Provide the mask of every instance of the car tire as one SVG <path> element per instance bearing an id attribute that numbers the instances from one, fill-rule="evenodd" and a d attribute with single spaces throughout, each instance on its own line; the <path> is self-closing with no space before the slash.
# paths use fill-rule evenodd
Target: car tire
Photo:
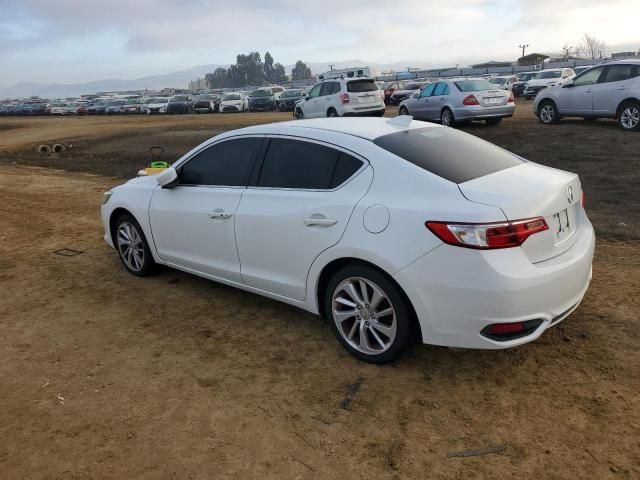
<path id="1" fill-rule="evenodd" d="M 339 116 L 337 112 L 334 108 L 329 108 L 327 111 L 327 117 L 330 118 L 335 118 Z"/>
<path id="2" fill-rule="evenodd" d="M 385 274 L 371 267 L 363 265 L 348 265 L 337 271 L 331 278 L 324 293 L 324 304 L 326 315 L 336 336 L 345 349 L 355 357 L 368 363 L 382 364 L 394 361 L 406 350 L 414 335 L 414 313 L 400 287 Z M 372 305 L 377 291 L 379 300 L 376 306 Z"/>
<path id="3" fill-rule="evenodd" d="M 401 106 L 399 110 L 399 115 L 410 115 L 408 110 L 406 106 Z"/>
<path id="4" fill-rule="evenodd" d="M 640 130 L 640 102 L 636 101 L 627 101 L 620 106 L 617 117 L 618 124 L 622 130 L 629 131 L 636 131 Z"/>
<path id="5" fill-rule="evenodd" d="M 151 253 L 149 246 L 142 229 L 134 217 L 128 213 L 122 213 L 116 220 L 113 232 L 113 241 L 121 261 L 125 268 L 132 274 L 141 277 L 152 275 L 156 270 L 156 264 Z"/>
<path id="6" fill-rule="evenodd" d="M 502 118 L 489 118 L 491 119 L 486 119 L 485 121 L 488 126 L 496 126 L 500 124 L 502 120 Z"/>
<path id="7" fill-rule="evenodd" d="M 447 107 L 446 107 L 442 109 L 440 119 L 440 123 L 445 126 L 454 127 L 455 125 L 455 119 L 452 111 Z"/>
<path id="8" fill-rule="evenodd" d="M 559 119 L 559 114 L 556 106 L 554 102 L 550 100 L 543 100 L 539 105 L 537 114 L 538 118 L 541 123 L 546 125 L 550 125 L 558 123 Z"/>

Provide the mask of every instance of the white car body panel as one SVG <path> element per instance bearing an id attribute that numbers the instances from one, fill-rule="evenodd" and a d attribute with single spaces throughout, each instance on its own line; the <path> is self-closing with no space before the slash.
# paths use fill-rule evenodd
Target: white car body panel
<path id="1" fill-rule="evenodd" d="M 592 227 L 580 203 L 581 188 L 577 175 L 528 163 L 458 184 L 443 179 L 376 146 L 371 140 L 386 134 L 419 128 L 445 128 L 412 120 L 409 124 L 381 119 L 321 119 L 255 126 L 222 134 L 191 150 L 174 165 L 178 167 L 195 153 L 216 142 L 240 135 L 297 137 L 309 141 L 333 145 L 367 161 L 347 182 L 333 191 L 231 187 L 201 187 L 161 189 L 153 176 L 137 178 L 113 189 L 111 198 L 101 209 L 106 242 L 113 246 L 109 221 L 116 210 L 125 209 L 139 221 L 156 262 L 278 300 L 319 314 L 318 285 L 323 269 L 335 260 L 355 259 L 371 263 L 390 275 L 406 294 L 417 315 L 424 343 L 474 348 L 506 348 L 533 340 L 572 311 L 583 297 L 590 280 L 595 238 Z M 425 221 L 436 220 L 476 223 L 501 222 L 520 216 L 552 216 L 566 204 L 575 210 L 575 226 L 568 241 L 560 246 L 549 243 L 544 231 L 529 238 L 521 247 L 482 251 L 446 245 L 425 227 Z M 543 322 L 531 335 L 508 341 L 494 341 L 480 334 L 480 330 L 491 323 L 510 322 L 540 318 Z M 338 222 L 327 228 L 304 224 L 316 212 Z M 209 211 L 219 205 L 231 216 L 225 219 L 207 218 Z M 574 200 L 562 202 L 562 193 L 570 185 L 574 190 Z M 206 199 L 215 197 L 215 205 Z"/>

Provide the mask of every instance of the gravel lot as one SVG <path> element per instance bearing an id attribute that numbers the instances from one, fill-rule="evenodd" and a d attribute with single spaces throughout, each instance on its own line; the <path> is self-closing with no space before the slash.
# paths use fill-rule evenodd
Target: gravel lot
<path id="1" fill-rule="evenodd" d="M 539 162 L 579 172 L 587 193 L 587 209 L 599 232 L 592 287 L 578 310 L 536 342 L 508 351 L 473 351 L 421 346 L 395 364 L 381 367 L 358 362 L 343 351 L 324 322 L 313 315 L 267 299 L 171 270 L 145 280 L 126 274 L 113 251 L 103 243 L 98 209 L 102 192 L 147 163 L 149 145 L 167 145 L 167 158 L 174 158 L 216 132 L 243 125 L 290 118 L 282 113 L 164 117 L 0 118 L 0 377 L 0 477 L 10 479 L 49 479 L 376 478 L 451 478 L 640 479 L 640 294 L 639 135 L 620 133 L 611 122 L 568 121 L 550 129 L 537 124 L 526 103 L 519 105 L 516 117 L 497 127 L 473 126 L 465 129 Z M 42 157 L 33 152 L 44 141 L 75 145 L 63 155 Z M 451 457 L 452 452 L 490 448 L 499 452 L 467 457 Z M 53 253 L 63 247 L 83 252 L 70 258 Z"/>

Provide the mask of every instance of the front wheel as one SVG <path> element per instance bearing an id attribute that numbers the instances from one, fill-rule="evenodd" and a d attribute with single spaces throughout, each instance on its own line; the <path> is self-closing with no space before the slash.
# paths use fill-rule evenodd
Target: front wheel
<path id="1" fill-rule="evenodd" d="M 409 112 L 406 106 L 401 106 L 399 110 L 399 115 L 409 115 Z"/>
<path id="2" fill-rule="evenodd" d="M 154 273 L 156 265 L 154 261 L 144 234 L 139 224 L 132 215 L 125 213 L 117 219 L 114 231 L 115 234 L 114 243 L 117 249 L 120 259 L 127 270 L 134 275 L 142 277 L 150 275 Z"/>
<path id="3" fill-rule="evenodd" d="M 640 103 L 635 101 L 629 101 L 622 105 L 618 113 L 618 118 L 617 118 L 620 128 L 627 131 L 635 131 L 640 130 Z"/>
<path id="4" fill-rule="evenodd" d="M 304 118 L 304 113 L 301 108 L 297 107 L 296 106 L 294 113 L 294 117 L 299 120 L 300 120 Z"/>
<path id="5" fill-rule="evenodd" d="M 547 125 L 556 124 L 559 120 L 559 116 L 556 105 L 552 101 L 546 100 L 539 105 L 538 117 L 541 123 Z"/>
<path id="6" fill-rule="evenodd" d="M 412 337 L 413 332 L 412 311 L 399 287 L 384 274 L 370 267 L 361 265 L 350 265 L 336 272 L 329 282 L 325 294 L 325 309 L 333 330 L 343 347 L 357 358 L 372 363 L 382 364 L 396 360 L 406 349 Z"/>

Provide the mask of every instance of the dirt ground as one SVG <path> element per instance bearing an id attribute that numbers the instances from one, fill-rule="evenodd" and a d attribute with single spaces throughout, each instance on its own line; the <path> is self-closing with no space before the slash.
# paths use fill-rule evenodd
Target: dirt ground
<path id="1" fill-rule="evenodd" d="M 526 103 L 515 118 L 494 129 L 476 125 L 466 129 L 535 160 L 580 172 L 587 194 L 587 209 L 599 231 L 592 287 L 576 312 L 533 344 L 505 351 L 475 351 L 419 346 L 394 365 L 374 366 L 355 361 L 340 346 L 324 321 L 298 309 L 172 270 L 144 280 L 127 274 L 103 240 L 98 210 L 102 192 L 146 163 L 148 146 L 162 140 L 172 159 L 214 132 L 246 124 L 289 117 L 281 114 L 136 118 L 0 119 L 0 208 L 0 479 L 132 479 L 447 478 L 640 479 L 640 328 L 640 260 L 637 149 L 640 137 L 619 132 L 607 122 L 566 122 L 553 130 L 544 129 L 529 118 Z M 46 141 L 77 144 L 63 156 L 39 157 L 32 148 Z M 449 457 L 454 452 L 491 447 L 500 452 L 470 457 Z M 53 253 L 63 247 L 83 252 L 70 258 Z M 71 173 L 35 165 L 84 171 Z"/>

